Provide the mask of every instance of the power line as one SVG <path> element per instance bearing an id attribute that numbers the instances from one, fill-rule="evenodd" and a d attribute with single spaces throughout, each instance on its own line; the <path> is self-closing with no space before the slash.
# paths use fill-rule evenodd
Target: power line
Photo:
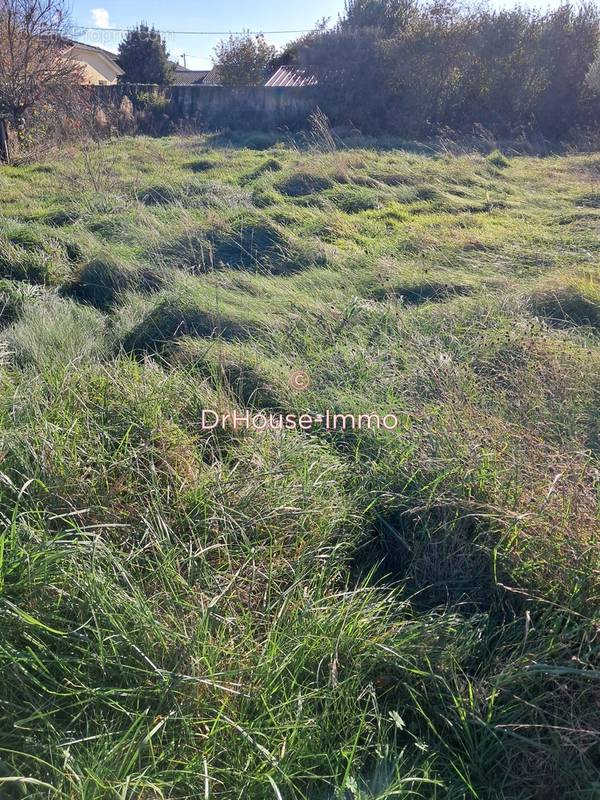
<path id="1" fill-rule="evenodd" d="M 211 57 L 192 54 L 185 52 L 187 53 L 182 53 L 181 52 L 180 57 L 186 56 L 189 58 L 205 60 L 212 60 Z"/>
<path id="2" fill-rule="evenodd" d="M 314 29 L 291 30 L 263 31 L 250 31 L 246 30 L 238 31 L 175 31 L 165 30 L 156 32 L 167 35 L 192 35 L 196 36 L 205 35 L 209 36 L 222 35 L 241 35 L 246 34 L 255 35 L 298 34 L 311 32 Z M 101 32 L 106 32 L 127 33 L 132 28 L 117 28 L 109 27 L 105 28 L 89 26 L 73 26 L 75 30 Z"/>

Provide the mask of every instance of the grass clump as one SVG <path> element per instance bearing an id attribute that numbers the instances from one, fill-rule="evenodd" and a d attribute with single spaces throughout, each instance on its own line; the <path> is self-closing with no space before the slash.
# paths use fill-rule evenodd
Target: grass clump
<path id="1" fill-rule="evenodd" d="M 420 283 L 400 284 L 380 287 L 373 293 L 376 298 L 381 299 L 392 296 L 404 304 L 411 306 L 434 302 L 442 302 L 450 300 L 455 297 L 470 296 L 473 292 L 473 287 L 466 284 L 455 284 L 439 282 L 434 280 L 430 280 Z"/>
<path id="2" fill-rule="evenodd" d="M 67 271 L 68 256 L 65 248 L 59 240 L 45 236 L 42 232 L 28 226 L 21 226 L 8 224 L 0 234 L 0 277 L 15 280 L 25 281 L 30 283 L 51 285 L 59 283 Z"/>
<path id="3" fill-rule="evenodd" d="M 302 197 L 311 195 L 332 188 L 334 184 L 332 180 L 326 176 L 318 173 L 301 172 L 297 172 L 276 183 L 276 187 L 280 193 L 290 197 Z"/>
<path id="4" fill-rule="evenodd" d="M 381 196 L 377 191 L 363 187 L 349 185 L 340 187 L 329 195 L 332 201 L 339 209 L 348 214 L 357 214 L 361 212 L 380 208 L 383 205 Z"/>
<path id="5" fill-rule="evenodd" d="M 253 349 L 239 341 L 233 343 L 221 340 L 208 347 L 205 341 L 183 336 L 169 352 L 169 361 L 175 365 L 198 373 L 210 379 L 216 390 L 223 389 L 242 407 L 249 407 L 259 410 L 280 408 L 286 382 L 285 371 L 273 369 L 270 363 L 266 363 L 257 356 Z"/>
<path id="6" fill-rule="evenodd" d="M 281 161 L 275 158 L 268 158 L 257 167 L 249 173 L 241 178 L 241 182 L 244 184 L 250 183 L 266 174 L 282 171 L 283 167 Z"/>
<path id="7" fill-rule="evenodd" d="M 0 242 L 0 275 L 4 278 L 24 281 L 35 284 L 54 284 L 57 280 L 57 273 L 55 261 L 47 252 L 31 252 L 7 242 Z"/>
<path id="8" fill-rule="evenodd" d="M 197 173 L 203 173 L 211 170 L 216 168 L 220 165 L 218 161 L 210 159 L 197 159 L 188 163 L 188 167 L 192 172 Z"/>
<path id="9" fill-rule="evenodd" d="M 167 205 L 178 201 L 185 195 L 185 191 L 178 187 L 171 184 L 160 184 L 149 187 L 138 192 L 138 198 L 143 204 L 151 206 L 159 205 Z"/>
<path id="10" fill-rule="evenodd" d="M 225 212 L 241 208 L 249 208 L 251 205 L 251 194 L 244 189 L 219 181 L 208 181 L 197 187 L 195 187 L 194 192 L 193 202 L 188 201 L 188 205 L 202 208 L 217 209 Z"/>
<path id="11" fill-rule="evenodd" d="M 322 266 L 325 262 L 325 254 L 323 250 L 290 234 L 281 226 L 267 218 L 256 216 L 244 216 L 236 219 L 226 226 L 214 229 L 207 234 L 211 247 L 211 259 L 216 266 L 221 264 L 236 268 L 276 274 L 288 274 L 299 271 L 315 264 Z"/>
<path id="12" fill-rule="evenodd" d="M 136 354 L 161 350 L 171 341 L 184 336 L 193 336 L 211 339 L 216 338 L 235 339 L 244 338 L 248 333 L 246 327 L 234 320 L 224 317 L 217 312 L 203 307 L 193 298 L 180 293 L 159 298 L 152 308 L 136 326 L 125 335 L 122 344 L 125 351 Z"/>
<path id="13" fill-rule="evenodd" d="M 499 149 L 495 149 L 486 156 L 486 161 L 493 166 L 499 169 L 503 169 L 509 166 L 509 161 Z"/>
<path id="14" fill-rule="evenodd" d="M 276 191 L 258 187 L 252 192 L 252 202 L 255 207 L 260 209 L 267 208 L 271 206 L 277 206 L 280 200 L 280 198 Z"/>
<path id="15" fill-rule="evenodd" d="M 0 328 L 4 328 L 17 320 L 25 309 L 35 298 L 39 293 L 39 289 L 26 283 L 16 282 L 18 281 L 0 280 Z"/>
<path id="16" fill-rule="evenodd" d="M 210 264 L 210 246 L 204 228 L 192 222 L 184 231 L 164 242 L 160 243 L 156 251 L 149 251 L 146 255 L 148 259 L 154 259 L 168 267 L 182 268 L 191 272 L 204 272 L 207 264 Z"/>
<path id="17" fill-rule="evenodd" d="M 49 295 L 36 300 L 24 307 L 17 321 L 4 332 L 4 340 L 16 363 L 23 366 L 32 366 L 38 369 L 48 368 L 56 364 L 74 364 L 101 357 L 106 353 L 105 322 L 102 316 L 92 309 L 79 306 L 71 301 L 61 300 L 57 296 Z"/>
<path id="18" fill-rule="evenodd" d="M 40 221 L 49 226 L 59 228 L 71 225 L 78 221 L 80 217 L 80 211 L 74 208 L 70 209 L 64 208 L 59 208 L 46 212 L 40 219 Z"/>
<path id="19" fill-rule="evenodd" d="M 573 280 L 570 276 L 562 283 L 555 282 L 533 293 L 531 297 L 531 305 L 533 312 L 545 318 L 549 324 L 560 327 L 577 326 L 585 326 L 600 330 L 600 288 L 593 275 Z"/>
<path id="20" fill-rule="evenodd" d="M 77 270 L 70 282 L 63 287 L 63 293 L 68 296 L 101 309 L 108 309 L 117 303 L 123 294 L 129 291 L 148 293 L 158 291 L 163 285 L 168 276 L 149 266 L 134 266 L 117 260 L 111 257 L 103 257 L 99 256 L 90 261 Z"/>
<path id="21" fill-rule="evenodd" d="M 249 193 L 240 188 L 215 180 L 186 184 L 168 184 L 155 186 L 139 191 L 137 195 L 139 201 L 150 207 L 167 207 L 171 206 L 177 209 L 200 208 L 206 208 L 231 209 L 250 205 L 250 197 Z"/>

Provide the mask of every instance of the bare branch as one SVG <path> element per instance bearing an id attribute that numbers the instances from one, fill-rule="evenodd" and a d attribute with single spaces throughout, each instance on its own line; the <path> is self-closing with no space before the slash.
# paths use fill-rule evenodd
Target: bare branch
<path id="1" fill-rule="evenodd" d="M 50 104 L 59 101 L 76 86 L 82 83 L 81 68 L 72 58 L 69 53 L 72 43 L 65 35 L 67 19 L 66 8 L 62 0 L 0 0 L 0 116 L 15 123 L 30 109 L 42 100 Z"/>

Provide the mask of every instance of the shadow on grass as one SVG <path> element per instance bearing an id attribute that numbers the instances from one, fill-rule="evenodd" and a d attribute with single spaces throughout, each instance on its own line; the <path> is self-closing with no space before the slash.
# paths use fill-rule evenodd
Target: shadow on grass
<path id="1" fill-rule="evenodd" d="M 189 336 L 205 338 L 222 338 L 228 340 L 241 340 L 249 336 L 249 329 L 238 322 L 200 308 L 192 302 L 183 299 L 166 299 L 158 304 L 146 317 L 127 334 L 122 343 L 123 348 L 128 352 L 140 355 L 145 353 L 162 351 L 167 343 L 183 336 Z"/>
<path id="2" fill-rule="evenodd" d="M 447 284 L 439 282 L 425 282 L 420 284 L 393 286 L 386 288 L 385 286 L 377 287 L 373 294 L 374 299 L 382 301 L 394 297 L 406 305 L 416 306 L 431 302 L 443 302 L 458 297 L 469 296 L 473 294 L 473 287 L 463 284 Z"/>
<path id="3" fill-rule="evenodd" d="M 386 585 L 404 584 L 415 608 L 425 611 L 443 607 L 452 607 L 466 614 L 490 610 L 497 603 L 498 591 L 494 582 L 494 569 L 491 549 L 485 546 L 483 540 L 489 535 L 475 518 L 466 515 L 457 508 L 418 513 L 406 510 L 400 510 L 390 514 L 377 514 L 370 538 L 356 554 L 354 568 L 360 576 L 373 571 L 375 580 Z"/>

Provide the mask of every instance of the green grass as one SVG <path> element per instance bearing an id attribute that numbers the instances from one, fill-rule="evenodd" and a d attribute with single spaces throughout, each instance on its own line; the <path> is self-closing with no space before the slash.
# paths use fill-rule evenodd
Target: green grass
<path id="1" fill-rule="evenodd" d="M 388 798 L 546 800 L 600 797 L 599 549 L 600 315 L 597 154 L 533 157 L 428 152 L 377 145 L 321 152 L 257 134 L 249 137 L 128 138 L 70 152 L 50 165 L 0 168 L 0 798 L 63 800 L 384 800 Z M 397 414 L 398 430 L 285 431 L 201 430 L 203 408 L 225 413 L 244 408 L 286 413 Z M 289 376 L 300 369 L 311 376 L 307 391 L 293 390 Z"/>

